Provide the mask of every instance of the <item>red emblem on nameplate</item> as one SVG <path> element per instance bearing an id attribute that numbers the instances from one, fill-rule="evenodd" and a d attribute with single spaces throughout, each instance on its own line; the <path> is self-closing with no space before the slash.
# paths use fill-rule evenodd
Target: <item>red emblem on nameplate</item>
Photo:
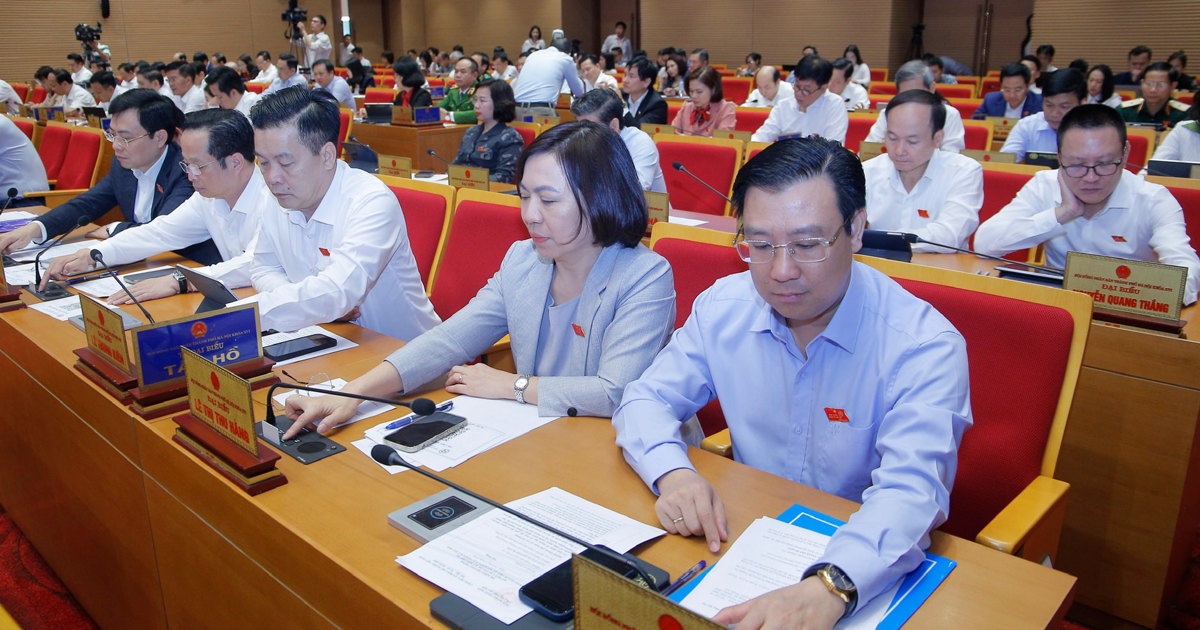
<path id="1" fill-rule="evenodd" d="M 662 614 L 657 621 L 659 630 L 683 630 L 683 626 L 681 622 L 669 614 Z"/>
<path id="2" fill-rule="evenodd" d="M 1121 243 L 1126 243 L 1127 241 L 1125 237 L 1121 235 L 1112 235 L 1111 238 L 1112 238 L 1114 242 Z"/>
<path id="3" fill-rule="evenodd" d="M 464 170 L 464 177 L 469 179 L 471 176 L 471 172 L 468 170 Z"/>
<path id="4" fill-rule="evenodd" d="M 191 333 L 194 338 L 199 338 L 204 336 L 207 332 L 207 325 L 202 321 L 197 321 L 192 325 L 191 329 Z"/>
<path id="5" fill-rule="evenodd" d="M 330 255 L 330 251 L 326 248 L 321 247 L 323 248 L 319 248 L 319 252 L 324 256 L 329 257 Z"/>
<path id="6" fill-rule="evenodd" d="M 219 391 L 220 387 L 220 381 L 216 373 L 210 373 L 210 380 L 214 390 Z"/>
<path id="7" fill-rule="evenodd" d="M 97 313 L 98 319 L 100 324 L 103 325 L 105 324 L 105 318 L 103 312 L 99 312 Z"/>
<path id="8" fill-rule="evenodd" d="M 1121 265 L 1116 268 L 1115 272 L 1119 279 L 1127 279 L 1131 274 L 1131 269 L 1125 265 Z"/>
<path id="9" fill-rule="evenodd" d="M 586 337 L 583 328 L 578 324 L 572 322 L 572 328 L 575 334 L 579 337 Z"/>
<path id="10" fill-rule="evenodd" d="M 930 216 L 929 211 L 924 209 L 919 209 L 918 208 L 917 213 L 920 218 L 928 219 Z"/>
<path id="11" fill-rule="evenodd" d="M 838 408 L 832 408 L 826 407 L 824 410 L 829 421 L 834 422 L 849 422 L 849 419 L 844 409 Z"/>

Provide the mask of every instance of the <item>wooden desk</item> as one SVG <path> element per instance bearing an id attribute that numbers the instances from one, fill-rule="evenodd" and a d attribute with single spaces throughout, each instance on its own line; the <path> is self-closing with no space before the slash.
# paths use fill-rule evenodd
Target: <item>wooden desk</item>
<path id="1" fill-rule="evenodd" d="M 432 170 L 440 173 L 446 171 L 446 163 L 426 154 L 431 148 L 446 160 L 452 161 L 457 153 L 463 136 L 470 125 L 457 125 L 449 127 L 438 125 L 415 127 L 396 125 L 362 123 L 355 123 L 352 131 L 355 138 L 368 145 L 378 153 L 412 158 L 414 170 Z"/>
<path id="2" fill-rule="evenodd" d="M 439 490 L 438 484 L 409 472 L 391 476 L 355 450 L 306 467 L 286 457 L 280 464 L 290 483 L 254 498 L 244 494 L 170 440 L 175 425 L 169 420 L 141 421 L 72 370 L 71 350 L 85 343 L 80 331 L 27 310 L 0 315 L 0 369 L 7 370 L 0 392 L 11 402 L 0 415 L 0 428 L 8 436 L 0 447 L 0 501 L 94 618 L 105 627 L 218 626 L 436 626 L 427 605 L 441 591 L 394 564 L 394 557 L 416 548 L 417 543 L 385 523 L 388 512 Z M 555 485 L 640 520 L 654 524 L 653 498 L 613 446 L 612 426 L 603 419 L 567 417 L 446 472 L 448 477 L 504 502 Z M 933 551 L 957 559 L 959 567 L 907 627 L 1046 627 L 1060 617 L 1070 601 L 1075 578 L 951 537 L 935 533 Z M 776 514 L 796 502 L 845 518 L 855 504 L 697 450 L 693 461 L 729 502 L 731 533 L 738 534 L 757 516 Z M 361 348 L 292 365 L 287 370 L 301 379 L 320 372 L 349 379 L 371 368 L 399 342 L 346 324 L 334 330 L 362 344 Z M 638 553 L 675 574 L 708 555 L 701 540 L 671 536 L 644 545 Z M 160 319 L 190 313 L 200 298 L 193 294 L 149 302 L 146 306 Z M 361 435 L 362 426 L 343 430 L 334 437 L 345 444 Z"/>
<path id="3" fill-rule="evenodd" d="M 1106 626 L 1111 622 L 1103 614 L 1145 627 L 1158 627 L 1181 585 L 1200 519 L 1200 435 L 1196 430 L 1200 412 L 1200 343 L 1199 310 L 1194 306 L 1185 309 L 1181 318 L 1189 321 L 1183 339 L 1100 322 L 1092 326 L 1055 476 L 1071 484 L 1057 567 L 1079 578 L 1076 601 L 1089 609 L 1077 610 L 1079 619 Z M 969 255 L 917 254 L 913 262 L 963 270 L 992 272 L 995 262 Z"/>

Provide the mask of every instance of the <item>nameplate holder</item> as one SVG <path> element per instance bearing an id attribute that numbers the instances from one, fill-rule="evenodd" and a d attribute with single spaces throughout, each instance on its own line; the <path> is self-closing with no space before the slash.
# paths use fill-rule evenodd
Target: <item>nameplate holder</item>
<path id="1" fill-rule="evenodd" d="M 2 258 L 0 258 L 0 312 L 6 312 L 10 310 L 16 310 L 25 307 L 25 303 L 20 300 L 20 288 L 9 285 L 4 275 L 4 267 Z"/>
<path id="2" fill-rule="evenodd" d="M 644 195 L 647 203 L 649 212 L 647 230 L 648 234 L 654 225 L 659 222 L 669 222 L 669 201 L 667 193 L 651 191 L 644 191 Z"/>
<path id="3" fill-rule="evenodd" d="M 579 630 L 610 630 L 614 628 L 661 628 L 721 630 L 725 627 L 679 605 L 654 591 L 644 588 L 608 569 L 579 555 L 572 557 L 572 570 L 574 581 L 575 627 Z"/>
<path id="4" fill-rule="evenodd" d="M 870 159 L 881 155 L 886 152 L 886 148 L 883 143 L 862 141 L 860 144 L 858 155 L 859 153 L 860 161 L 864 162 Z"/>
<path id="5" fill-rule="evenodd" d="M 963 149 L 962 154 L 975 160 L 981 163 L 1016 163 L 1016 154 L 1010 153 L 1004 153 L 996 151 L 991 151 L 968 149 Z"/>
<path id="6" fill-rule="evenodd" d="M 542 126 L 544 131 L 549 128 L 560 124 L 563 120 L 557 115 L 552 116 L 540 115 L 525 116 L 525 122 L 528 122 Z"/>
<path id="7" fill-rule="evenodd" d="M 19 113 L 21 117 L 31 117 L 31 108 L 24 104 L 20 104 L 19 107 Z"/>
<path id="8" fill-rule="evenodd" d="M 412 159 L 408 157 L 378 154 L 378 174 L 382 175 L 398 177 L 406 179 L 410 179 L 412 175 Z"/>
<path id="9" fill-rule="evenodd" d="M 287 479 L 275 466 L 281 455 L 259 443 L 254 429 L 252 390 L 250 383 L 189 349 L 181 348 L 181 357 L 185 373 L 188 413 L 172 418 L 178 427 L 172 439 L 251 496 L 287 483 Z"/>
<path id="10" fill-rule="evenodd" d="M 676 135 L 676 130 L 672 125 L 666 124 L 642 123 L 639 128 L 644 132 L 652 136 L 652 137 L 657 134 Z"/>
<path id="11" fill-rule="evenodd" d="M 1168 329 L 1183 325 L 1179 320 L 1187 277 L 1187 269 L 1184 267 L 1077 252 L 1068 252 L 1064 275 L 1064 288 L 1088 294 L 1093 298 L 1098 319 L 1103 319 L 1101 310 L 1114 311 L 1169 324 Z"/>
<path id="12" fill-rule="evenodd" d="M 432 99 L 437 100 L 443 99 L 445 96 L 445 86 L 431 86 L 429 91 Z"/>
<path id="13" fill-rule="evenodd" d="M 448 180 L 451 186 L 458 188 L 465 188 L 485 191 L 489 190 L 489 173 L 488 169 L 474 166 L 454 165 L 453 164 L 448 167 Z"/>
<path id="14" fill-rule="evenodd" d="M 105 129 L 107 128 L 103 121 L 108 120 L 95 115 L 88 115 L 87 118 L 88 126 L 94 128 L 101 129 Z"/>
<path id="15" fill-rule="evenodd" d="M 1005 140 L 1014 126 L 1020 119 L 998 116 L 990 116 L 985 119 L 993 123 L 993 141 Z"/>
<path id="16" fill-rule="evenodd" d="M 392 124 L 397 125 L 410 126 L 437 125 L 441 124 L 441 119 L 440 110 L 435 107 L 425 107 L 395 106 L 392 110 Z"/>
<path id="17" fill-rule="evenodd" d="M 73 351 L 78 360 L 73 367 L 123 404 L 130 402 L 131 396 L 129 392 L 137 383 L 133 370 L 123 320 L 120 313 L 115 312 L 87 295 L 80 294 L 81 315 L 87 346 Z"/>
<path id="18" fill-rule="evenodd" d="M 716 138 L 738 140 L 738 141 L 747 142 L 751 141 L 752 132 L 733 130 L 714 130 L 712 137 Z"/>
<path id="19" fill-rule="evenodd" d="M 573 97 L 571 93 L 560 93 L 556 102 L 555 108 L 562 108 L 569 109 L 572 104 L 572 99 Z"/>

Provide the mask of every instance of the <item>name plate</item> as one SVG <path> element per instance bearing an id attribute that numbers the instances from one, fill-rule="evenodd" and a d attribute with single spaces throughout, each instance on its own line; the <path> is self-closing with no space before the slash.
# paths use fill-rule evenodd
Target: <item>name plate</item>
<path id="1" fill-rule="evenodd" d="M 128 347 L 121 316 L 87 295 L 80 294 L 80 302 L 88 348 L 122 373 L 132 376 Z"/>
<path id="2" fill-rule="evenodd" d="M 644 193 L 649 210 L 649 215 L 647 231 L 657 222 L 669 222 L 669 202 L 667 193 L 650 191 L 645 191 Z"/>
<path id="3" fill-rule="evenodd" d="M 392 124 L 405 125 L 416 125 L 441 124 L 441 116 L 439 108 L 433 107 L 394 106 L 392 109 Z"/>
<path id="4" fill-rule="evenodd" d="M 1063 288 L 1091 295 L 1096 305 L 1114 310 L 1166 320 L 1179 320 L 1187 277 L 1187 269 L 1183 267 L 1076 252 L 1068 252 Z"/>
<path id="5" fill-rule="evenodd" d="M 429 90 L 433 100 L 439 100 L 445 97 L 445 86 L 431 86 Z"/>
<path id="6" fill-rule="evenodd" d="M 160 386 L 165 388 L 183 381 L 184 370 L 179 349 L 187 348 L 220 365 L 235 365 L 260 358 L 262 354 L 259 318 L 256 304 L 248 304 L 191 316 L 140 328 L 133 331 L 134 356 L 139 389 L 145 390 L 149 386 Z"/>
<path id="7" fill-rule="evenodd" d="M 676 130 L 672 125 L 664 124 L 642 123 L 639 128 L 644 132 L 652 136 L 660 134 L 676 135 Z"/>
<path id="8" fill-rule="evenodd" d="M 30 107 L 24 104 L 19 104 L 19 112 L 21 117 L 31 117 Z"/>
<path id="9" fill-rule="evenodd" d="M 412 174 L 412 161 L 409 157 L 378 154 L 378 174 L 383 175 L 399 177 L 407 179 L 411 178 Z"/>
<path id="10" fill-rule="evenodd" d="M 253 418 L 253 406 L 250 383 L 187 348 L 182 348 L 181 353 L 186 379 L 189 408 L 193 417 L 216 431 L 230 442 L 256 458 L 259 453 Z"/>
<path id="11" fill-rule="evenodd" d="M 481 167 L 458 165 L 450 165 L 448 168 L 448 179 L 451 186 L 458 188 L 465 188 L 485 191 L 489 190 L 489 170 Z"/>
<path id="12" fill-rule="evenodd" d="M 743 142 L 747 142 L 751 141 L 752 133 L 747 131 L 727 130 L 714 130 L 712 137 L 715 138 L 739 140 Z"/>
<path id="13" fill-rule="evenodd" d="M 981 163 L 1016 163 L 1016 154 L 1010 153 L 1004 153 L 996 151 L 990 151 L 967 149 L 963 149 L 962 154 L 975 160 Z"/>
<path id="14" fill-rule="evenodd" d="M 1004 117 L 989 116 L 985 119 L 993 123 L 993 140 L 1005 140 L 1009 134 L 1011 130 L 1017 123 L 1021 119 Z"/>
<path id="15" fill-rule="evenodd" d="M 870 159 L 878 156 L 886 152 L 886 149 L 883 143 L 862 141 L 858 153 L 860 160 L 864 162 Z"/>
<path id="16" fill-rule="evenodd" d="M 540 115 L 531 115 L 525 117 L 525 122 L 541 125 L 544 130 L 562 123 L 562 119 L 557 115 L 552 116 Z"/>
<path id="17" fill-rule="evenodd" d="M 655 629 L 723 630 L 724 627 L 650 590 L 646 589 L 608 569 L 576 554 L 572 559 L 572 571 L 574 578 L 575 627 L 581 630 L 610 630 L 622 628 Z"/>

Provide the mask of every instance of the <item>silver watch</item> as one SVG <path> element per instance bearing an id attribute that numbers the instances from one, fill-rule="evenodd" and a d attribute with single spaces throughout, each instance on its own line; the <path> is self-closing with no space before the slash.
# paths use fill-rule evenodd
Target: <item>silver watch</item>
<path id="1" fill-rule="evenodd" d="M 514 389 L 515 400 L 520 403 L 525 404 L 525 399 L 524 394 L 530 382 L 529 376 L 524 375 L 518 375 L 513 387 Z"/>

